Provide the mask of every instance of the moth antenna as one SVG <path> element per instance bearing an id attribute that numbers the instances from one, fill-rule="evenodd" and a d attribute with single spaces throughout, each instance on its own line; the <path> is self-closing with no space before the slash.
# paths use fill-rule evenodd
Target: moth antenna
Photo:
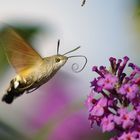
<path id="1" fill-rule="evenodd" d="M 87 63 L 87 61 L 88 61 L 86 56 L 80 55 L 76 55 L 74 56 L 70 56 L 67 58 L 77 57 L 81 57 L 85 59 L 85 62 L 82 68 L 80 70 L 79 68 L 79 64 L 75 63 L 73 63 L 71 67 L 74 72 L 77 73 L 81 72 L 85 67 Z"/>
<path id="2" fill-rule="evenodd" d="M 79 46 L 74 49 L 63 54 L 64 55 L 68 54 L 77 50 L 81 47 Z"/>
<path id="3" fill-rule="evenodd" d="M 57 46 L 57 56 L 59 53 L 59 49 L 60 43 L 60 39 L 58 39 Z"/>

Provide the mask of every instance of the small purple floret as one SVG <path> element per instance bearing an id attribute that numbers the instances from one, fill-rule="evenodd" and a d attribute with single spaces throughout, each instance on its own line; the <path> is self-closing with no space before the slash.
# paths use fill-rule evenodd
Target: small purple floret
<path id="1" fill-rule="evenodd" d="M 133 63 L 131 63 L 127 64 L 129 60 L 130 59 L 126 56 L 122 59 L 117 59 L 112 57 L 109 59 L 111 67 L 111 70 L 107 70 L 105 66 L 99 66 L 101 67 L 94 66 L 92 70 L 98 74 L 99 75 L 96 79 L 95 77 L 91 83 L 91 86 L 92 94 L 89 95 L 86 103 L 88 107 L 89 111 L 89 121 L 90 119 L 92 125 L 95 123 L 99 126 L 101 127 L 103 132 L 107 132 L 116 131 L 117 135 L 111 138 L 110 140 L 140 140 L 140 67 L 139 67 Z M 124 71 L 124 70 L 126 66 L 130 67 L 131 68 L 131 72 L 128 76 Z"/>
<path id="2" fill-rule="evenodd" d="M 109 116 L 108 114 L 108 116 L 103 118 L 101 121 L 102 130 L 103 132 L 110 131 L 111 131 L 115 128 L 114 117 L 111 113 Z"/>
<path id="3" fill-rule="evenodd" d="M 127 83 L 123 85 L 122 85 L 118 91 L 119 93 L 126 96 L 126 98 L 128 98 L 130 100 L 134 99 L 138 93 L 139 92 L 139 88 L 137 84 L 133 84 Z"/>
<path id="4" fill-rule="evenodd" d="M 105 73 L 104 78 L 100 78 L 97 83 L 97 85 L 103 89 L 109 90 L 113 89 L 115 85 L 118 81 L 118 78 L 115 76 L 109 73 L 107 74 L 106 75 Z"/>

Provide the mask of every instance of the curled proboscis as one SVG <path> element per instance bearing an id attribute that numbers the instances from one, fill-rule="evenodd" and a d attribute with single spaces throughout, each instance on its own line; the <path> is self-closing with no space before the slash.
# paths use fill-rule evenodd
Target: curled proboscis
<path id="1" fill-rule="evenodd" d="M 76 73 L 81 72 L 85 67 L 87 63 L 87 58 L 85 56 L 81 55 L 77 55 L 73 56 L 69 56 L 68 58 L 77 57 L 81 57 L 85 59 L 85 62 L 83 66 L 81 66 L 83 67 L 79 69 L 79 64 L 75 63 L 73 63 L 71 69 L 72 67 L 72 70 Z"/>

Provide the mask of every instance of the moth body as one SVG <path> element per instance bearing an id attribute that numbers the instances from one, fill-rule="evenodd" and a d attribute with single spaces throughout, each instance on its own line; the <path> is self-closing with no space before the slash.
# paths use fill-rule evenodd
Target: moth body
<path id="1" fill-rule="evenodd" d="M 0 42 L 4 49 L 6 53 L 7 58 L 9 62 L 13 67 L 14 68 L 17 75 L 12 79 L 8 88 L 5 95 L 3 96 L 2 101 L 3 101 L 9 104 L 12 103 L 15 98 L 21 95 L 25 92 L 28 93 L 32 92 L 51 79 L 57 72 L 67 61 L 69 58 L 76 57 L 81 57 L 85 58 L 86 61 L 83 67 L 79 70 L 75 69 L 75 71 L 76 72 L 80 72 L 85 66 L 87 62 L 87 58 L 86 57 L 81 55 L 69 56 L 67 58 L 66 54 L 68 54 L 80 48 L 81 47 L 78 47 L 62 55 L 59 54 L 59 45 L 60 41 L 58 41 L 57 48 L 57 54 L 52 56 L 43 58 L 27 43 L 26 43 L 13 29 L 9 28 L 0 34 Z M 73 70 L 74 70 L 74 69 L 72 66 Z"/>
<path id="2" fill-rule="evenodd" d="M 6 94 L 3 97 L 2 101 L 6 101 L 5 102 L 10 104 L 15 98 L 23 94 L 24 92 L 29 93 L 35 90 L 41 86 L 42 85 L 49 81 L 62 66 L 66 63 L 67 59 L 67 57 L 60 55 L 55 55 L 53 56 L 44 58 L 41 63 L 30 68 L 31 69 L 24 70 L 19 74 L 12 80 L 11 81 L 8 89 Z"/>

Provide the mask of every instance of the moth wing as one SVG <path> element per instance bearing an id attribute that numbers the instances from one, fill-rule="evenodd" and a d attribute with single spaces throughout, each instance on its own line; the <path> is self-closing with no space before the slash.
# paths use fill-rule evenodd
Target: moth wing
<path id="1" fill-rule="evenodd" d="M 19 73 L 26 69 L 30 68 L 39 62 L 42 61 L 42 57 L 27 43 L 12 29 L 10 28 L 9 30 L 9 27 L 6 31 L 1 34 L 0 38 L 1 44 L 4 48 L 5 51 L 9 62 L 14 68 L 17 73 Z"/>

